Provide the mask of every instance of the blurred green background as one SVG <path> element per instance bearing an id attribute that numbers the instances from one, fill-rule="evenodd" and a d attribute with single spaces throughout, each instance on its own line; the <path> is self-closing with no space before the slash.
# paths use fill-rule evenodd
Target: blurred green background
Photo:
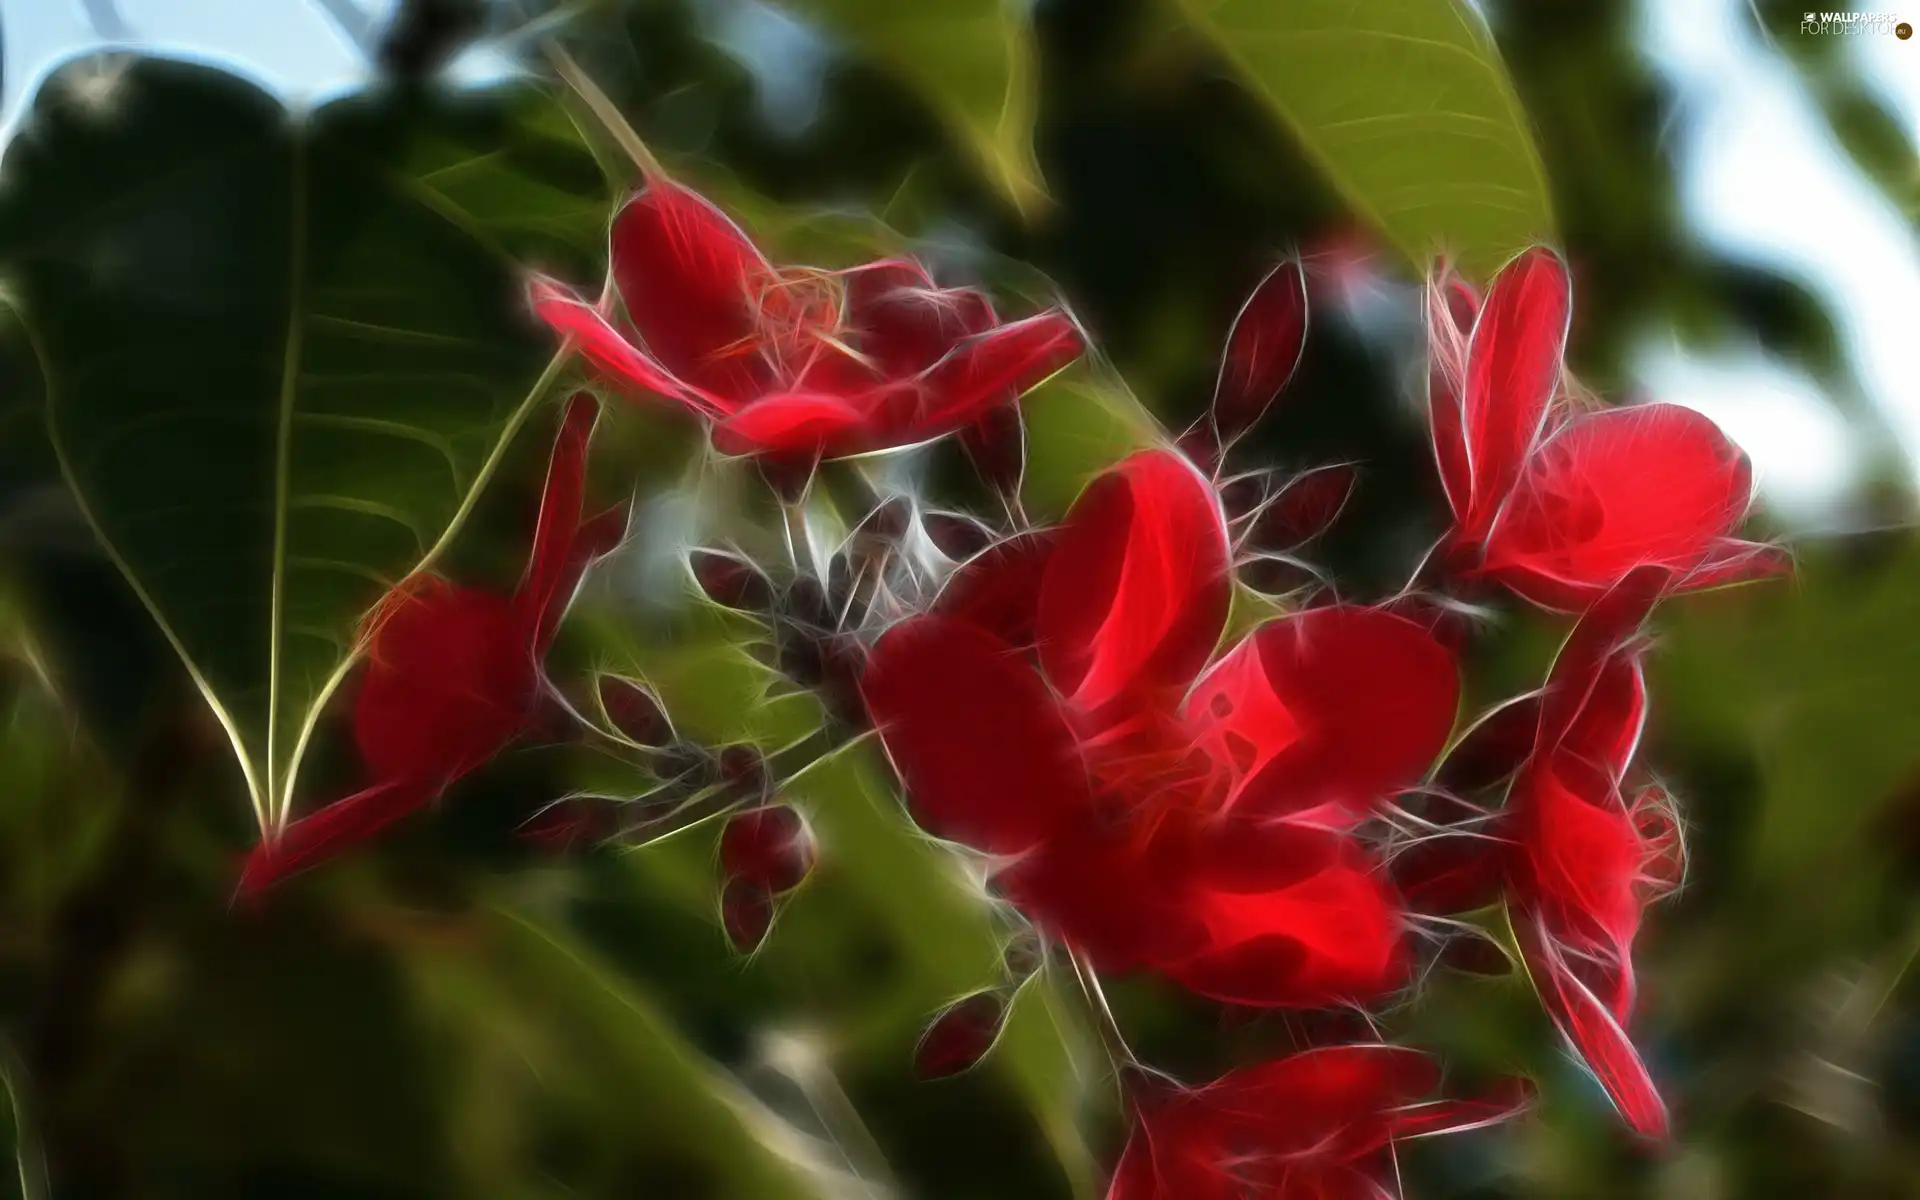
<path id="1" fill-rule="evenodd" d="M 1007 309 L 1064 301 L 1103 352 L 1029 398 L 1028 507 L 1057 516 L 1087 477 L 1161 424 L 1177 430 L 1202 412 L 1237 304 L 1281 254 L 1308 258 L 1316 313 L 1304 371 L 1244 454 L 1246 466 L 1361 462 L 1361 491 L 1318 556 L 1350 596 L 1377 599 L 1404 582 L 1442 513 L 1419 413 L 1418 259 L 1444 249 L 1480 276 L 1532 238 L 1563 245 L 1576 271 L 1575 366 L 1609 395 L 1657 385 L 1646 349 L 1764 361 L 1806 383 L 1858 451 L 1816 489 L 1770 491 L 1756 526 L 1796 546 L 1798 580 L 1683 600 L 1662 616 L 1646 762 L 1681 798 L 1692 851 L 1687 885 L 1648 921 L 1638 1036 L 1678 1115 L 1675 1147 L 1636 1146 L 1560 1048 L 1521 980 L 1435 970 L 1386 1025 L 1443 1055 L 1457 1078 L 1520 1069 L 1542 1082 L 1540 1112 L 1516 1127 L 1412 1145 L 1399 1162 L 1408 1197 L 1920 1197 L 1920 624 L 1920 562 L 1903 434 L 1920 415 L 1887 406 L 1915 383 L 1859 350 L 1868 318 L 1815 271 L 1714 238 L 1699 214 L 1799 186 L 1785 155 L 1753 193 L 1701 192 L 1689 178 L 1688 139 L 1712 128 L 1671 66 L 1688 37 L 1743 47 L 1735 72 L 1792 89 L 1840 169 L 1871 186 L 1910 254 L 1917 174 L 1912 116 L 1865 69 L 1859 39 L 1802 35 L 1800 12 L 1775 5 L 1427 0 L 630 0 L 549 5 L 323 0 L 300 36 L 235 3 L 172 38 L 155 4 L 10 0 L 0 6 L 11 139 L 0 163 L 0 1046 L 6 1190 L 29 1197 L 1098 1197 L 1126 1129 L 1071 977 L 1026 980 L 985 1063 L 946 1081 L 915 1078 L 915 1041 L 946 1003 L 1009 982 L 1007 927 L 945 852 L 910 830 L 872 746 L 829 753 L 783 783 L 819 833 L 823 858 L 754 956 L 736 955 L 720 928 L 714 828 L 557 858 L 514 836 L 535 809 L 574 791 L 631 797 L 652 785 L 644 765 L 578 739 L 524 744 L 378 846 L 236 911 L 228 899 L 259 808 L 305 811 L 354 787 L 356 767 L 331 688 L 354 617 L 429 550 L 459 579 L 510 585 L 521 563 L 554 414 L 549 343 L 520 310 L 522 268 L 597 283 L 608 213 L 636 175 L 588 99 L 555 75 L 562 49 L 673 172 L 716 197 L 778 257 L 840 267 L 892 249 L 924 254 L 948 283 L 982 282 Z M 690 739 L 786 746 L 818 724 L 806 696 L 771 699 L 756 624 L 697 602 L 675 551 L 769 534 L 752 473 L 702 459 L 694 432 L 663 413 L 620 407 L 601 428 L 595 492 L 641 499 L 633 542 L 589 581 L 552 662 L 556 684 L 578 699 L 596 668 L 648 677 Z M 1142 1055 L 1192 1079 L 1314 1034 L 1308 1018 L 1232 1016 L 1134 979 L 1111 994 Z M 1536 686 L 1562 625 L 1503 607 L 1469 662 L 1474 705 Z M 363 83 L 303 101 L 290 121 L 264 63 L 297 37 L 323 36 Z M 1738 386 L 1711 414 L 1754 448 L 1765 484 L 1820 448 Z M 952 448 L 869 466 L 870 485 L 991 513 Z M 21 31 L 58 8 L 91 50 L 45 78 Z M 269 509 L 287 475 L 296 496 L 374 499 L 296 508 L 296 553 L 277 563 Z M 283 466 L 272 443 L 281 404 L 315 414 Z"/>

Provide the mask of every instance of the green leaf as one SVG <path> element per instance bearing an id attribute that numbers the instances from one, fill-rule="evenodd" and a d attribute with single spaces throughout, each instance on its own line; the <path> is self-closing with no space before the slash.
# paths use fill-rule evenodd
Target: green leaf
<path id="1" fill-rule="evenodd" d="M 555 367 L 550 338 L 525 315 L 517 256 L 593 262 L 609 205 L 598 169 L 537 93 L 513 89 L 450 101 L 350 97 L 296 122 L 253 86 L 212 69 L 146 59 L 127 68 L 106 91 L 75 82 L 99 65 L 79 63 L 41 89 L 30 135 L 14 139 L 4 164 L 12 183 L 0 201 L 0 254 L 46 383 L 48 420 L 65 475 L 97 531 L 180 653 L 235 743 L 262 821 L 285 817 L 298 761 L 318 710 L 349 664 L 358 618 L 384 590 L 435 553 L 462 518 Z"/>
<path id="2" fill-rule="evenodd" d="M 778 0 L 782 6 L 816 23 L 880 63 L 921 94 L 962 137 L 993 183 L 1024 212 L 1031 212 L 1045 196 L 1033 149 L 1035 50 L 1031 25 L 1023 5 L 995 0 Z"/>
<path id="3" fill-rule="evenodd" d="M 1354 208 L 1417 265 L 1441 251 L 1455 256 L 1469 272 L 1484 275 L 1530 243 L 1553 236 L 1550 192 L 1526 119 L 1492 41 L 1462 0 L 1287 0 L 1174 0 L 1215 42 L 1254 93 L 1276 112 Z"/>
<path id="4" fill-rule="evenodd" d="M 1096 375 L 1092 367 L 1076 364 L 1030 392 L 1021 402 L 1027 433 L 1029 464 L 1023 485 L 1023 504 L 1036 521 L 1061 517 L 1088 481 L 1131 452 L 1164 440 L 1152 419 L 1119 381 Z"/>
<path id="5" fill-rule="evenodd" d="M 504 906 L 481 911 L 477 938 L 408 955 L 419 998 L 439 1017 L 438 1027 L 465 1032 L 477 1052 L 490 1044 L 508 1051 L 490 1064 L 483 1053 L 472 1056 L 481 1067 L 494 1067 L 489 1085 L 497 1095 L 550 1096 L 601 1132 L 565 1170 L 627 1181 L 628 1188 L 582 1190 L 584 1194 L 630 1194 L 635 1182 L 659 1183 L 636 1167 L 651 1155 L 692 1186 L 671 1192 L 737 1200 L 799 1200 L 831 1194 L 827 1174 L 791 1130 L 735 1080 L 688 1045 L 647 995 L 626 983 L 563 933 L 537 918 Z M 541 1130 L 514 1131 L 529 1138 Z"/>

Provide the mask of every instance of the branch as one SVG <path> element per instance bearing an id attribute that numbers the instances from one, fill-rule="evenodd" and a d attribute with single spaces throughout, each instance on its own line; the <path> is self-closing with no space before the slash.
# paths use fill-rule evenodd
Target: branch
<path id="1" fill-rule="evenodd" d="M 124 41 L 130 37 L 131 29 L 119 13 L 115 0 L 82 0 L 82 5 L 96 34 L 100 39 L 110 41 Z"/>
<path id="2" fill-rule="evenodd" d="M 374 20 L 359 8 L 353 0 L 314 0 L 339 30 L 362 54 L 370 63 L 376 59 L 378 51 Z"/>

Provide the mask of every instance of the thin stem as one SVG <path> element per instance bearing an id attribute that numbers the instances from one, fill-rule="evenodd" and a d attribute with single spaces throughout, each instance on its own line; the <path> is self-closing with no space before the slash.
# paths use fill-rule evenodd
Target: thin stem
<path id="1" fill-rule="evenodd" d="M 25 1067 L 10 1046 L 0 1043 L 0 1085 L 4 1085 L 11 1111 L 20 1194 L 23 1200 L 48 1200 L 51 1194 L 45 1158 L 26 1107 L 24 1079 Z"/>
<path id="2" fill-rule="evenodd" d="M 1916 922 L 1897 958 L 1888 964 L 1879 980 L 1859 998 L 1855 1028 L 1863 1032 L 1871 1027 L 1874 1021 L 1898 993 L 1901 984 L 1920 956 L 1920 922 Z"/>
<path id="3" fill-rule="evenodd" d="M 810 575 L 813 562 L 811 541 L 808 536 L 806 520 L 806 502 L 804 498 L 792 500 L 782 496 L 777 499 L 782 515 L 782 529 L 790 564 L 796 575 Z"/>
<path id="4" fill-rule="evenodd" d="M 1117 1077 L 1124 1068 L 1137 1068 L 1142 1066 L 1125 1040 L 1093 969 L 1077 952 L 1069 948 L 1066 957 L 1095 1023 L 1097 1032 Z"/>
<path id="5" fill-rule="evenodd" d="M 768 1063 L 798 1085 L 852 1173 L 863 1182 L 878 1185 L 888 1196 L 899 1190 L 884 1150 L 862 1118 L 860 1112 L 823 1058 L 801 1042 L 783 1039 L 765 1051 Z"/>
<path id="6" fill-rule="evenodd" d="M 606 131 L 637 166 L 648 182 L 666 178 L 666 172 L 658 160 L 623 116 L 611 98 L 590 78 L 566 49 L 551 37 L 542 43 L 543 51 L 563 80 L 581 99 Z"/>

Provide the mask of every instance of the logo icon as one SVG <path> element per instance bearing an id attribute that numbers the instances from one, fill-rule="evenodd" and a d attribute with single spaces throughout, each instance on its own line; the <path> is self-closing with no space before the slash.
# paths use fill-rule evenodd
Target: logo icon
<path id="1" fill-rule="evenodd" d="M 1913 28 L 1911 24 L 1906 22 L 1901 22 L 1896 25 L 1894 30 L 1896 37 L 1900 40 L 1907 40 L 1911 38 L 1913 34 Z"/>

